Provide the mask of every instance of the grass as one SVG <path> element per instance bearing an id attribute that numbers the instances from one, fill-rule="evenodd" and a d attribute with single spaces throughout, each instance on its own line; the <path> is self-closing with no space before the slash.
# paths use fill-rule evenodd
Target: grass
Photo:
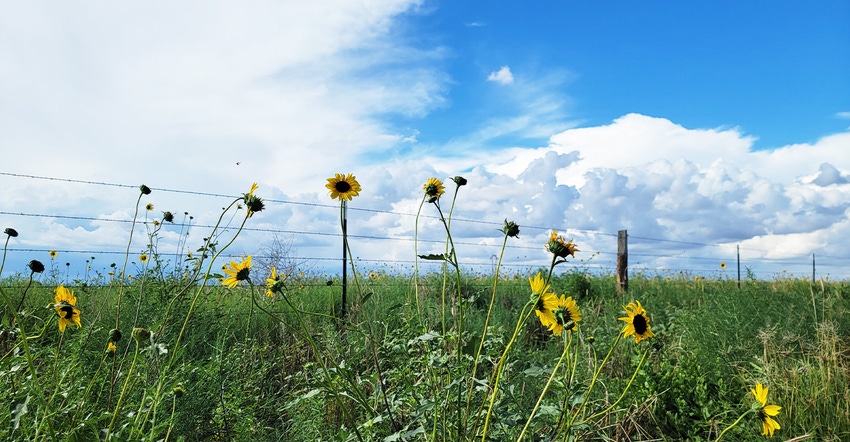
<path id="1" fill-rule="evenodd" d="M 181 271 L 171 271 L 155 246 L 157 230 L 148 231 L 150 259 L 129 279 L 114 265 L 112 274 L 97 273 L 67 286 L 74 291 L 83 326 L 60 333 L 54 296 L 60 275 L 6 275 L 0 282 L 2 323 L 0 329 L 0 397 L 9 405 L 2 410 L 1 440 L 266 441 L 446 441 L 489 440 L 696 441 L 765 439 L 751 390 L 758 382 L 769 388 L 768 403 L 780 405 L 778 439 L 837 441 L 850 439 L 850 314 L 850 282 L 789 279 L 735 281 L 675 275 L 632 274 L 628 293 L 618 293 L 613 275 L 593 275 L 571 267 L 553 234 L 552 265 L 539 270 L 555 293 L 571 296 L 581 309 L 582 320 L 571 323 L 557 304 L 543 306 L 542 286 L 533 294 L 527 275 L 472 274 L 462 271 L 449 244 L 445 254 L 427 256 L 445 262 L 447 272 L 417 275 L 361 270 L 349 282 L 349 301 L 343 319 L 338 276 L 291 272 L 286 280 L 269 286 L 259 265 L 238 276 L 236 288 L 223 288 L 210 262 L 235 239 L 214 231 Z M 623 333 L 624 306 L 637 299 L 642 305 L 654 336 L 639 343 Z M 559 325 L 573 329 L 556 336 L 539 321 L 534 309 L 551 312 Z M 246 203 L 253 214 L 263 209 L 252 191 L 233 201 Z"/>

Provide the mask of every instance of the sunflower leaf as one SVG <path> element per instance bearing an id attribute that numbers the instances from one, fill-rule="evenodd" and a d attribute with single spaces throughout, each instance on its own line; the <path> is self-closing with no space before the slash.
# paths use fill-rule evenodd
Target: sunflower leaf
<path id="1" fill-rule="evenodd" d="M 447 256 L 444 254 L 430 254 L 426 255 L 418 255 L 420 259 L 430 260 L 443 261 L 447 261 Z"/>

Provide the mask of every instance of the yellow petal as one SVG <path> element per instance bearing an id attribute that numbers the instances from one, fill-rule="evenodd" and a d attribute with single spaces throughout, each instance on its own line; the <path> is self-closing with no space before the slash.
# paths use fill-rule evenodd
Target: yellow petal
<path id="1" fill-rule="evenodd" d="M 778 414 L 782 407 L 775 405 L 767 405 L 762 408 L 762 409 L 767 415 L 771 416 L 775 416 Z"/>

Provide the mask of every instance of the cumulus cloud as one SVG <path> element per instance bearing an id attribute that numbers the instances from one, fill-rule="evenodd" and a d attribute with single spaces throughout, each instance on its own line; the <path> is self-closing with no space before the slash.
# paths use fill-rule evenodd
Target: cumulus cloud
<path id="1" fill-rule="evenodd" d="M 497 71 L 491 72 L 486 80 L 499 83 L 503 85 L 510 84 L 514 82 L 514 77 L 509 67 L 507 66 L 503 66 Z"/>

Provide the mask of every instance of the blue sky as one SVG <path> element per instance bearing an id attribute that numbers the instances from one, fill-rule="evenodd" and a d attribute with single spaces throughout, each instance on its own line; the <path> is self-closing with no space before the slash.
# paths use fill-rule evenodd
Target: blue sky
<path id="1" fill-rule="evenodd" d="M 508 249 L 508 260 L 518 271 L 546 264 L 541 245 L 554 227 L 574 239 L 585 253 L 580 264 L 603 272 L 613 266 L 617 230 L 627 229 L 633 238 L 634 270 L 715 275 L 740 247 L 743 259 L 764 278 L 786 271 L 810 275 L 812 253 L 822 257 L 823 273 L 847 278 L 850 213 L 850 5 L 846 2 L 496 2 L 389 0 L 289 2 L 262 1 L 211 4 L 201 1 L 97 4 L 83 1 L 46 4 L 0 0 L 0 148 L 0 225 L 22 232 L 11 243 L 7 270 L 22 271 L 26 262 L 56 248 L 77 268 L 94 250 L 115 258 L 125 248 L 139 183 L 159 190 L 141 203 L 195 216 L 198 241 L 230 200 L 257 182 L 268 207 L 229 251 L 234 255 L 257 253 L 276 231 L 318 269 L 333 271 L 338 239 L 338 208 L 323 187 L 333 173 L 355 173 L 364 193 L 352 202 L 352 232 L 364 238 L 352 247 L 366 265 L 410 265 L 415 214 L 424 180 L 464 174 L 471 183 L 459 193 L 455 227 L 468 268 L 479 269 L 498 251 L 494 230 L 507 217 L 525 226 L 519 242 Z M 440 244 L 440 227 L 427 217 L 420 228 L 426 252 Z M 177 251 L 182 241 L 178 228 L 167 227 L 160 238 L 161 250 Z M 133 253 L 145 250 L 144 238 L 134 238 Z"/>
<path id="2" fill-rule="evenodd" d="M 481 84 L 480 79 L 503 66 L 509 66 L 517 82 L 540 85 L 553 100 L 562 103 L 561 116 L 555 120 L 565 129 L 574 125 L 600 125 L 631 112 L 667 117 L 689 128 L 739 127 L 745 133 L 757 137 L 754 149 L 776 148 L 791 143 L 813 142 L 825 134 L 844 130 L 848 123 L 835 115 L 846 110 L 850 87 L 850 4 L 844 2 L 591 2 L 487 2 L 437 2 L 433 13 L 423 16 L 415 15 L 402 22 L 423 34 L 422 43 L 449 46 L 445 66 L 452 74 L 451 105 L 429 114 L 419 139 L 424 142 L 445 143 L 457 135 L 459 126 L 470 132 L 489 118 L 510 115 L 519 104 L 510 92 L 498 91 L 494 84 Z M 511 143 L 511 137 L 498 144 Z"/>

